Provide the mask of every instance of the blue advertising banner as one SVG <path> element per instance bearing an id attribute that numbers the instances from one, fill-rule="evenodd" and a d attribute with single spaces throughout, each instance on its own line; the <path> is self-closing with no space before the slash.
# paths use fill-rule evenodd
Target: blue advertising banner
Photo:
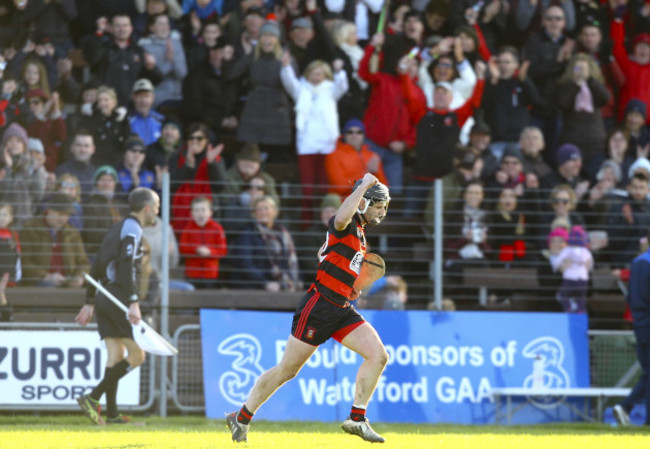
<path id="1" fill-rule="evenodd" d="M 491 387 L 529 387 L 564 388 L 589 386 L 589 359 L 586 316 L 560 313 L 380 311 L 363 310 L 363 315 L 377 330 L 390 356 L 389 363 L 381 378 L 369 407 L 369 415 L 374 421 L 395 422 L 440 422 L 474 424 L 494 422 L 495 405 L 490 394 Z M 201 325 L 206 413 L 209 418 L 220 418 L 241 406 L 259 375 L 280 362 L 290 330 L 292 314 L 284 312 L 205 310 L 201 312 Z M 296 378 L 281 388 L 256 414 L 258 419 L 280 420 L 341 421 L 348 415 L 353 398 L 356 373 L 362 358 L 331 339 L 319 348 Z M 527 407 L 512 418 L 516 424 L 574 419 L 567 407 L 558 406 L 558 400 L 542 400 L 533 407 Z"/>

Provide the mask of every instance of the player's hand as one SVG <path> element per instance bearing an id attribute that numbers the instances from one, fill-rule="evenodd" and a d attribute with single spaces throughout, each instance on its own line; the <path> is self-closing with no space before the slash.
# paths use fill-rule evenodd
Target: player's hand
<path id="1" fill-rule="evenodd" d="M 75 317 L 75 321 L 82 326 L 86 326 L 90 321 L 92 317 L 94 309 L 94 305 L 86 304 L 81 309 L 77 316 Z"/>
<path id="2" fill-rule="evenodd" d="M 360 294 L 361 296 L 362 291 L 357 290 L 353 288 L 353 289 L 349 297 L 348 298 L 349 301 L 354 301 L 359 298 Z"/>
<path id="3" fill-rule="evenodd" d="M 362 186 L 364 186 L 366 190 L 371 187 L 379 183 L 378 179 L 372 174 L 370 173 L 366 173 L 363 178 L 362 181 Z"/>
<path id="4" fill-rule="evenodd" d="M 128 318 L 131 323 L 136 325 L 140 322 L 141 318 L 140 308 L 139 307 L 139 303 L 133 301 L 129 307 L 128 316 Z"/>

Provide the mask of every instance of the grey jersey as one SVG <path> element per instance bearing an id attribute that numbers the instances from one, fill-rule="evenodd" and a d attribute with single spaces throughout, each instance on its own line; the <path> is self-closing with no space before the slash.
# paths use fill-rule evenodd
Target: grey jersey
<path id="1" fill-rule="evenodd" d="M 124 302 L 138 301 L 138 290 L 143 252 L 142 241 L 143 230 L 138 220 L 134 216 L 129 216 L 113 226 L 104 237 L 100 250 L 92 267 L 91 276 L 106 286 L 110 284 L 117 286 L 128 297 L 117 298 Z M 87 301 L 93 301 L 97 290 L 90 283 L 87 288 Z"/>

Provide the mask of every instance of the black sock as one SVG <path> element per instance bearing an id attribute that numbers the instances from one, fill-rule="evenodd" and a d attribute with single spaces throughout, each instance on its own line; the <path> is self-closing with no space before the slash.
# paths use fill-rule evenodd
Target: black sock
<path id="1" fill-rule="evenodd" d="M 126 374 L 127 374 L 131 367 L 129 363 L 125 358 L 110 368 L 106 368 L 104 377 L 100 383 L 95 388 L 90 394 L 91 398 L 97 401 L 101 398 L 102 394 L 104 394 L 112 383 L 117 381 Z"/>
<path id="2" fill-rule="evenodd" d="M 254 413 L 250 412 L 247 408 L 245 404 L 244 404 L 237 416 L 237 421 L 242 424 L 247 425 L 249 424 L 254 415 Z"/>
<path id="3" fill-rule="evenodd" d="M 354 421 L 363 421 L 365 420 L 365 416 L 366 410 L 363 408 L 357 407 L 353 405 L 351 409 L 350 418 Z"/>
<path id="4" fill-rule="evenodd" d="M 114 418 L 118 416 L 118 411 L 116 402 L 116 398 L 119 380 L 114 380 L 108 387 L 105 392 L 106 396 L 107 415 L 106 416 L 110 418 Z"/>

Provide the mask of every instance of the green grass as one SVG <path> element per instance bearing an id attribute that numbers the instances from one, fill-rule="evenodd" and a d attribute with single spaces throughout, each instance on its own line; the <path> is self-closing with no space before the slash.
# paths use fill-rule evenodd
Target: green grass
<path id="1" fill-rule="evenodd" d="M 94 426 L 84 417 L 53 415 L 42 416 L 14 415 L 0 415 L 0 449 L 27 448 L 100 448 L 107 449 L 148 448 L 157 449 L 180 448 L 184 449 L 259 448 L 300 449 L 351 449 L 371 446 L 357 437 L 344 434 L 336 423 L 254 422 L 249 433 L 249 443 L 236 445 L 230 441 L 230 435 L 223 422 L 197 417 L 133 418 L 137 425 L 100 427 Z M 372 426 L 387 439 L 386 444 L 377 447 L 404 449 L 552 449 L 560 448 L 577 449 L 630 449 L 650 447 L 650 429 L 636 427 L 618 428 L 596 424 L 568 424 L 525 426 L 478 426 L 387 424 L 377 423 Z"/>

